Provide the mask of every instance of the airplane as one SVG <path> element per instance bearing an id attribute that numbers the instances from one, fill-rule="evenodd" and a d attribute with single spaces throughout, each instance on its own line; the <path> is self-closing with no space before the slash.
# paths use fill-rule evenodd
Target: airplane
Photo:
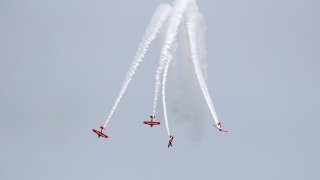
<path id="1" fill-rule="evenodd" d="M 219 131 L 228 132 L 227 130 L 222 129 L 222 127 L 221 122 L 216 123 L 218 124 L 214 124 L 214 125 Z"/>
<path id="2" fill-rule="evenodd" d="M 149 127 L 153 127 L 153 125 L 160 125 L 160 122 L 154 121 L 153 121 L 155 117 L 156 116 L 150 116 L 151 120 L 149 121 L 145 121 L 142 123 L 149 125 L 151 126 Z"/>
<path id="3" fill-rule="evenodd" d="M 101 125 L 100 128 L 102 130 L 99 131 L 95 129 L 92 129 L 92 131 L 98 135 L 98 138 L 102 137 L 107 138 L 109 137 L 107 135 L 103 133 L 104 129 L 103 125 L 102 127 Z"/>
<path id="4" fill-rule="evenodd" d="M 172 147 L 172 142 L 174 137 L 171 135 L 169 136 L 168 149 L 171 145 Z"/>

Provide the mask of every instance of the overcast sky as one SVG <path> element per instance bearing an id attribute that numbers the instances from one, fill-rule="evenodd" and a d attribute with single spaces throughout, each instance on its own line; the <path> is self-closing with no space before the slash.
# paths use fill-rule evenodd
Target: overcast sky
<path id="1" fill-rule="evenodd" d="M 311 180 L 320 179 L 319 169 L 320 163 L 320 122 L 320 70 L 320 0 L 226 0 L 222 1 L 210 0 L 198 0 L 198 6 L 205 17 L 207 25 L 206 40 L 207 44 L 208 86 L 214 101 L 219 118 L 230 133 L 224 134 L 217 131 L 212 125 L 212 119 L 207 108 L 203 109 L 203 125 L 200 138 L 192 139 L 190 133 L 193 129 L 188 122 L 170 121 L 170 127 L 175 136 L 173 148 L 167 149 L 167 139 L 164 126 L 149 128 L 141 124 L 151 112 L 154 86 L 154 76 L 161 45 L 159 41 L 154 45 L 129 88 L 106 131 L 110 138 L 106 140 L 98 138 L 90 131 L 104 122 L 113 104 L 146 27 L 156 7 L 161 3 L 173 3 L 169 0 L 125 1 L 80 0 L 76 1 L 66 0 L 45 1 L 41 0 L 0 0 L 0 180 L 39 180 L 76 179 L 80 180 L 95 179 L 135 179 L 144 180 L 181 179 L 268 180 L 272 179 Z M 200 93 L 196 94 L 192 97 L 205 103 Z"/>

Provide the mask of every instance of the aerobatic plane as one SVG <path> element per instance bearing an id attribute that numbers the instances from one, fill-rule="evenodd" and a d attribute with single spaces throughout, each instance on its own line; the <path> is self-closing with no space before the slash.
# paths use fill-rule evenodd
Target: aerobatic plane
<path id="1" fill-rule="evenodd" d="M 104 127 L 102 126 L 100 126 L 100 131 L 96 130 L 97 129 L 92 129 L 92 131 L 98 135 L 98 138 L 102 137 L 107 138 L 109 137 L 107 135 L 103 133 L 104 129 Z"/>
<path id="2" fill-rule="evenodd" d="M 172 142 L 174 137 L 171 135 L 169 136 L 168 149 L 171 145 L 172 147 Z"/>
<path id="3" fill-rule="evenodd" d="M 154 121 L 153 121 L 155 117 L 156 116 L 150 116 L 150 121 L 144 121 L 143 123 L 147 125 L 150 125 L 150 127 L 153 127 L 153 125 L 160 125 L 160 122 Z"/>
<path id="4" fill-rule="evenodd" d="M 222 129 L 222 127 L 221 122 L 216 123 L 218 124 L 214 124 L 214 125 L 219 131 L 228 132 L 227 130 Z"/>

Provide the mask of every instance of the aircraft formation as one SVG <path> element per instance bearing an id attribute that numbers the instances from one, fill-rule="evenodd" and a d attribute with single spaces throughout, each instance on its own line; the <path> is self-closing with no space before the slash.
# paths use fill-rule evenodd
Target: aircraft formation
<path id="1" fill-rule="evenodd" d="M 178 46 L 178 33 L 182 34 L 188 40 L 186 45 L 182 47 L 188 47 L 186 53 L 190 54 L 190 58 L 194 67 L 194 71 L 203 95 L 214 121 L 214 127 L 221 132 L 229 132 L 223 129 L 221 123 L 218 119 L 205 79 L 205 74 L 202 67 L 206 67 L 204 59 L 206 55 L 205 48 L 204 34 L 206 27 L 203 15 L 199 11 L 195 0 L 175 0 L 173 5 L 163 4 L 158 7 L 151 19 L 130 67 L 121 89 L 107 118 L 104 125 L 100 126 L 100 130 L 92 129 L 92 130 L 98 137 L 109 138 L 104 132 L 108 124 L 117 108 L 119 103 L 126 92 L 127 88 L 141 63 L 145 58 L 151 44 L 158 36 L 162 31 L 164 35 L 160 54 L 159 63 L 156 71 L 154 96 L 152 114 L 149 121 L 145 121 L 142 123 L 151 127 L 160 125 L 160 121 L 155 121 L 155 117 L 159 96 L 162 95 L 163 115 L 168 138 L 168 148 L 172 146 L 174 137 L 170 131 L 167 109 L 166 94 L 166 84 L 168 71 L 172 60 L 174 59 L 176 49 Z"/>
<path id="2" fill-rule="evenodd" d="M 107 138 L 109 137 L 105 134 L 104 135 L 105 128 L 102 126 L 100 126 L 100 131 L 96 130 L 97 129 L 92 129 L 93 132 L 97 135 L 98 135 L 98 138 L 102 137 Z M 161 123 L 157 121 L 154 121 L 155 116 L 150 116 L 150 121 L 144 121 L 143 124 L 150 125 L 148 126 L 153 127 L 155 125 L 160 125 Z M 222 129 L 222 127 L 221 122 L 216 123 L 218 124 L 214 124 L 214 125 L 219 131 L 224 132 L 229 132 L 226 130 Z M 169 135 L 168 144 L 168 149 L 171 145 L 172 146 L 173 141 L 174 137 L 175 136 Z"/>

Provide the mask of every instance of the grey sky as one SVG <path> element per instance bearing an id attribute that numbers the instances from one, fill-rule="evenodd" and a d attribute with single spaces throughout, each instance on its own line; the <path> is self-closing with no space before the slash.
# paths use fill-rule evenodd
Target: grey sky
<path id="1" fill-rule="evenodd" d="M 204 109 L 207 124 L 200 142 L 194 143 L 188 135 L 190 128 L 182 123 L 171 121 L 171 130 L 176 134 L 173 149 L 166 149 L 167 139 L 164 126 L 153 128 L 145 127 L 142 123 L 151 112 L 154 84 L 153 80 L 159 53 L 159 43 L 153 46 L 146 60 L 130 85 L 129 89 L 109 125 L 107 132 L 111 139 L 105 140 L 98 139 L 89 131 L 104 122 L 116 97 L 140 40 L 155 8 L 161 3 L 172 3 L 168 0 L 140 1 L 76 1 L 63 0 L 51 1 L 31 0 L 27 1 L 9 0 L 0 0 L 0 178 L 4 180 L 29 179 L 35 180 L 46 179 L 155 179 L 266 179 L 319 179 L 320 145 L 319 118 L 320 66 L 320 2 L 316 0 L 246 0 L 240 1 L 230 0 L 220 1 L 198 0 L 198 6 L 206 18 L 207 28 L 206 38 L 208 55 L 208 83 L 219 118 L 230 131 L 229 135 L 220 133 L 213 128 L 208 110 Z"/>

